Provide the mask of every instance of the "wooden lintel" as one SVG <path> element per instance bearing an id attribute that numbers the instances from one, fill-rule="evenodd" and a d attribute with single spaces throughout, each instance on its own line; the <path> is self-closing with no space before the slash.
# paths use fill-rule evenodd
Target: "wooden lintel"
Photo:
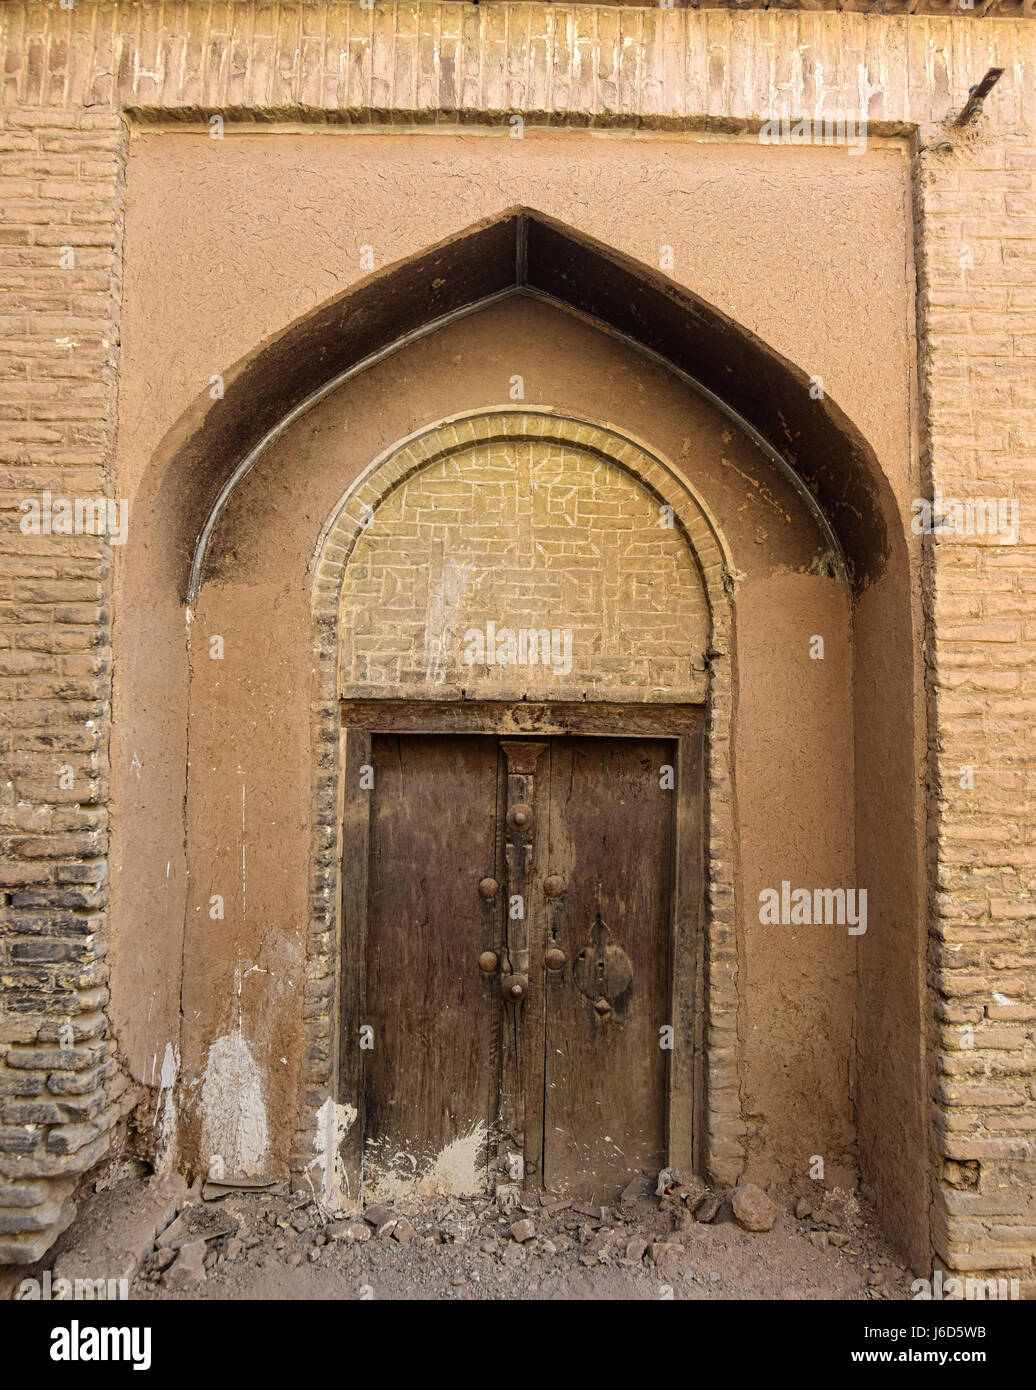
<path id="1" fill-rule="evenodd" d="M 704 704 L 669 704 L 582 702 L 537 703 L 505 701 L 425 701 L 364 699 L 343 701 L 340 706 L 343 725 L 371 731 L 401 734 L 468 733 L 481 734 L 563 736 L 568 735 L 613 737 L 620 736 L 672 737 L 703 727 Z"/>

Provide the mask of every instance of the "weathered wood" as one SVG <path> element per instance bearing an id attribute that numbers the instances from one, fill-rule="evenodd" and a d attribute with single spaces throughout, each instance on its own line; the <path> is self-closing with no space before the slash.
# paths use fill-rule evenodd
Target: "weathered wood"
<path id="1" fill-rule="evenodd" d="M 504 825 L 508 910 L 506 914 L 508 969 L 511 975 L 528 980 L 529 992 L 519 1003 L 501 1002 L 505 1012 L 501 1105 L 501 1123 L 522 1156 L 522 1186 L 538 1185 L 542 1150 L 543 1036 L 542 927 L 533 888 L 537 846 L 542 838 L 538 827 L 547 800 L 539 795 L 540 767 L 549 777 L 549 760 L 542 757 L 548 747 L 546 742 L 501 740 L 500 747 L 507 766 Z M 512 824 L 512 813 L 520 809 L 532 819 L 527 825 Z"/>
<path id="2" fill-rule="evenodd" d="M 486 942 L 477 884 L 495 871 L 496 740 L 475 737 L 403 738 L 378 734 L 372 741 L 374 787 L 371 825 L 366 1020 L 374 1029 L 374 1048 L 366 1054 L 365 1181 L 376 1187 L 428 1175 L 433 1168 L 451 1167 L 449 1184 L 457 1189 L 485 1190 L 489 1127 L 496 1108 L 491 1016 L 500 1006 L 498 977 L 482 975 L 477 964 Z"/>
<path id="3" fill-rule="evenodd" d="M 357 700 L 341 702 L 341 715 L 345 726 L 364 728 L 372 732 L 416 733 L 489 733 L 514 736 L 523 735 L 609 737 L 640 734 L 655 737 L 673 736 L 703 726 L 704 710 L 698 705 L 613 704 L 602 702 L 536 704 L 527 702 L 485 701 L 454 702 Z"/>
<path id="4" fill-rule="evenodd" d="M 666 1162 L 682 1171 L 701 1171 L 700 1135 L 703 1092 L 702 1064 L 704 1041 L 704 1015 L 700 995 L 703 965 L 704 825 L 704 779 L 703 728 L 687 732 L 678 742 L 675 791 L 677 823 L 674 847 L 670 970 L 671 988 L 669 1018 L 673 1028 L 673 1048 L 666 1053 L 667 1069 Z"/>
<path id="5" fill-rule="evenodd" d="M 551 906 L 551 940 L 568 958 L 564 969 L 548 973 L 546 1024 L 546 1096 L 544 1130 L 544 1181 L 549 1188 L 603 1201 L 613 1201 L 634 1173 L 663 1167 L 665 1152 L 665 1055 L 660 1046 L 660 1028 L 669 1022 L 668 972 L 674 793 L 660 787 L 660 769 L 674 760 L 673 744 L 658 740 L 622 739 L 595 742 L 560 738 L 552 743 L 549 872 L 564 878 L 564 892 Z"/>
<path id="6" fill-rule="evenodd" d="M 351 1043 L 362 1021 L 375 1027 L 375 1051 L 366 1053 L 360 1120 L 347 1147 L 351 1184 L 362 1134 L 367 1176 L 421 1177 L 452 1146 L 490 1131 L 468 1180 L 477 1187 L 519 1180 L 512 1161 L 520 1154 L 525 1185 L 561 1189 L 598 1201 L 613 1200 L 632 1174 L 670 1164 L 693 1169 L 701 1098 L 702 1001 L 699 990 L 704 886 L 703 711 L 691 708 L 551 706 L 544 712 L 490 703 L 457 707 L 397 703 L 344 711 L 342 1097 L 347 1100 L 359 1066 Z M 517 721 L 551 727 L 580 723 L 585 737 L 515 738 Z M 519 1004 L 505 1002 L 500 987 L 506 974 L 527 978 L 527 992 Z M 427 734 L 370 733 L 350 719 L 360 714 L 377 728 L 423 726 Z M 351 794 L 364 762 L 375 766 L 375 791 Z M 669 733 L 672 738 L 632 737 L 623 722 Z M 561 970 L 545 968 L 549 948 L 566 954 Z M 659 1046 L 663 1026 L 673 1026 L 673 1050 Z M 498 890 L 481 897 L 478 883 L 492 878 Z M 486 733 L 502 723 L 512 737 Z M 515 898 L 523 901 L 520 915 L 507 911 Z"/>
<path id="7" fill-rule="evenodd" d="M 342 1105 L 356 1108 L 356 1118 L 344 1137 L 341 1152 L 347 1200 L 357 1201 L 361 1188 L 365 1110 L 364 1053 L 360 1051 L 359 1040 L 366 994 L 364 977 L 367 926 L 369 838 L 372 793 L 361 770 L 370 766 L 371 740 L 366 730 L 353 728 L 345 730 L 340 755 L 340 812 L 342 819 L 342 856 L 340 933 L 339 1030 L 337 1098 Z"/>

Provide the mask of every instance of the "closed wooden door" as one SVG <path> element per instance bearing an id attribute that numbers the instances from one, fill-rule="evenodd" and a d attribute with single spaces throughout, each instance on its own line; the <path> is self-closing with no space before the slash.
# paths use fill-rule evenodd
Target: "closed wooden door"
<path id="1" fill-rule="evenodd" d="M 661 770 L 674 764 L 670 745 L 655 739 L 556 739 L 551 750 L 546 936 L 546 970 L 544 1173 L 551 1190 L 576 1192 L 604 1201 L 611 1201 L 637 1171 L 656 1172 L 665 1165 L 665 1026 L 672 1021 L 668 1000 L 673 799 L 672 779 Z"/>
<path id="2" fill-rule="evenodd" d="M 494 872 L 497 839 L 496 818 L 497 747 L 495 738 L 377 736 L 370 742 L 373 773 L 364 1021 L 371 1046 L 365 1049 L 364 1180 L 369 1193 L 391 1196 L 396 1188 L 419 1185 L 459 1192 L 486 1190 L 489 1130 L 496 1116 L 499 1083 L 499 998 L 477 967 L 480 952 L 494 943 L 495 927 L 475 889 L 479 878 Z"/>
<path id="3" fill-rule="evenodd" d="M 656 1171 L 665 1164 L 667 1058 L 662 1031 L 671 1023 L 670 962 L 674 804 L 672 743 L 658 738 L 497 739 L 491 736 L 374 736 L 364 1013 L 373 1031 L 373 1045 L 365 1059 L 364 1174 L 369 1191 L 391 1195 L 401 1185 L 441 1191 L 483 1191 L 511 1182 L 610 1202 L 635 1173 Z"/>

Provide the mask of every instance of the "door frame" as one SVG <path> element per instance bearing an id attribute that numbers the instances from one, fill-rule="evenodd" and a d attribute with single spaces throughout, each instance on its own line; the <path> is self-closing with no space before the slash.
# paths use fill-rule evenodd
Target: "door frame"
<path id="1" fill-rule="evenodd" d="M 471 735 L 622 738 L 649 737 L 673 741 L 676 746 L 676 804 L 673 821 L 668 966 L 670 1010 L 675 1042 L 690 1040 L 690 1047 L 675 1045 L 666 1052 L 664 1136 L 667 1166 L 704 1172 L 704 1054 L 707 999 L 704 986 L 705 900 L 705 706 L 588 702 L 460 701 L 358 699 L 340 701 L 341 930 L 337 1055 L 339 1101 L 356 1105 L 356 1115 L 342 1142 L 340 1154 L 349 1191 L 360 1194 L 366 1125 L 364 1055 L 358 1044 L 366 999 L 366 956 L 371 796 L 345 795 L 345 788 L 360 788 L 362 769 L 371 766 L 371 740 L 373 735 Z"/>

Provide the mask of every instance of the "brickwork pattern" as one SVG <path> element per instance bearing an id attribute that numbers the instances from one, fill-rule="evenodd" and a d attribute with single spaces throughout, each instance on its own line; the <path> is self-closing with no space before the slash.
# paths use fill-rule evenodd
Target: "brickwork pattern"
<path id="1" fill-rule="evenodd" d="M 771 108 L 862 110 L 876 128 L 939 123 L 961 108 L 973 83 L 995 62 L 1006 69 L 994 102 L 998 120 L 1018 130 L 1036 125 L 1036 89 L 1025 68 L 1032 41 L 1031 19 L 985 19 L 973 14 L 883 18 L 877 15 L 579 5 L 424 3 L 377 0 L 369 10 L 343 0 L 77 0 L 73 11 L 60 10 L 56 0 L 12 0 L 0 10 L 0 45 L 7 58 L 0 79 L 0 105 L 202 115 L 211 112 L 366 122 L 378 115 L 437 122 L 522 112 L 527 118 L 586 125 L 681 126 L 690 120 L 755 121 Z"/>
<path id="2" fill-rule="evenodd" d="M 1030 144 L 968 146 L 949 158 L 923 154 L 916 187 L 922 256 L 920 285 L 927 349 L 925 361 L 931 483 L 948 499 L 1010 498 L 1019 504 L 1019 536 L 1014 545 L 993 534 L 934 533 L 929 585 L 931 712 L 939 736 L 931 766 L 930 858 L 935 879 L 930 927 L 930 960 L 937 1067 L 932 1080 L 932 1106 L 940 1177 L 933 1231 L 935 1248 L 948 1267 L 965 1270 L 995 1268 L 1028 1275 L 1036 1242 L 1036 900 L 1036 762 L 1031 731 L 1036 704 L 1036 531 L 1031 492 L 1036 463 L 1036 151 Z"/>
<path id="3" fill-rule="evenodd" d="M 0 798 L 0 1262 L 34 1258 L 68 1219 L 71 1179 L 102 1157 L 123 1090 L 105 1020 L 106 746 L 110 681 L 109 542 L 94 535 L 26 534 L 22 502 L 35 497 L 101 499 L 110 489 L 119 257 L 123 123 L 115 113 L 5 107 L 0 113 L 0 259 L 3 293 L 0 347 L 0 733 L 3 773 Z"/>
<path id="4" fill-rule="evenodd" d="M 0 1261 L 33 1258 L 66 1220 L 69 1182 L 103 1155 L 121 1084 L 105 1022 L 105 835 L 110 565 L 103 543 L 89 537 L 23 537 L 17 525 L 21 500 L 42 494 L 99 497 L 110 483 L 119 298 L 122 175 L 127 115 L 398 122 L 498 121 L 519 110 L 530 122 L 638 128 L 751 128 L 775 108 L 865 110 L 873 130 L 901 131 L 934 146 L 987 66 L 1006 69 L 978 131 L 918 159 L 916 243 L 920 272 L 929 479 L 947 495 L 1019 495 L 1034 476 L 1033 314 L 1036 310 L 1036 95 L 1032 20 L 990 17 L 986 5 L 952 18 L 523 4 L 267 3 L 262 0 L 166 0 L 143 4 L 14 0 L 0 8 L 0 270 L 4 294 L 0 350 L 1 674 L 3 684 L 2 873 L 0 880 Z M 1036 1232 L 1031 1202 L 1034 1154 L 1033 1027 L 1033 756 L 1026 726 L 1033 713 L 1032 526 L 1024 520 L 1018 546 L 996 546 L 972 537 L 942 537 L 930 547 L 931 935 L 933 1157 L 943 1177 L 932 1234 L 941 1257 L 960 1268 L 1031 1271 Z M 74 270 L 59 266 L 63 246 L 75 250 Z"/>
<path id="5" fill-rule="evenodd" d="M 675 530 L 675 518 L 613 463 L 564 443 L 497 441 L 438 460 L 407 480 L 383 501 L 354 547 L 342 589 L 342 695 L 374 695 L 391 688 L 402 696 L 459 695 L 463 688 L 470 697 L 551 699 L 616 698 L 686 700 L 705 671 L 710 621 L 704 591 L 684 538 Z M 522 629 L 570 634 L 545 652 L 533 645 L 533 661 L 517 666 L 494 662 L 496 634 Z M 481 647 L 468 653 L 468 630 L 482 633 Z M 487 652 L 487 622 L 494 622 L 494 651 Z"/>

